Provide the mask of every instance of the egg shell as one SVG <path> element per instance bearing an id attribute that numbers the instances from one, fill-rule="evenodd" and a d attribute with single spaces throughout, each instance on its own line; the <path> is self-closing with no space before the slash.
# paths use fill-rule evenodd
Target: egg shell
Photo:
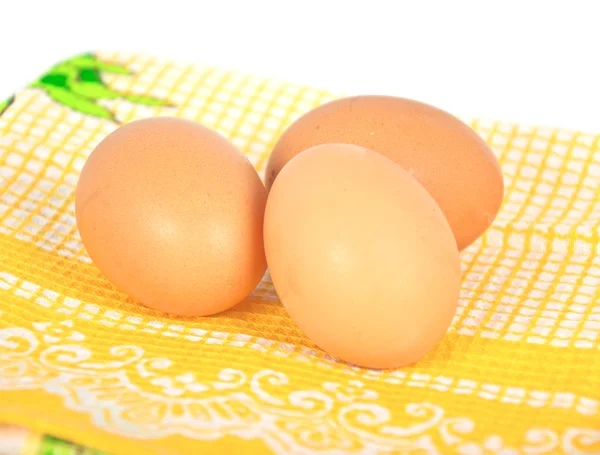
<path id="1" fill-rule="evenodd" d="M 306 149 L 319 144 L 341 142 L 363 146 L 382 154 L 399 164 L 421 182 L 441 207 L 453 230 L 459 249 L 463 249 L 476 240 L 492 223 L 502 203 L 504 188 L 502 173 L 496 157 L 480 136 L 462 121 L 448 113 L 432 106 L 412 100 L 387 96 L 358 96 L 331 101 L 309 112 L 300 118 L 287 129 L 274 147 L 267 166 L 267 189 L 271 186 L 277 175 L 290 159 Z"/>
<path id="2" fill-rule="evenodd" d="M 94 150 L 84 166 L 76 190 L 76 212 L 77 224 L 86 249 L 94 263 L 116 287 L 150 308 L 180 315 L 207 315 L 227 309 L 241 301 L 252 292 L 266 270 L 262 233 L 266 190 L 253 166 L 229 141 L 217 133 L 194 122 L 175 118 L 159 117 L 129 123 L 106 137 Z"/>
<path id="3" fill-rule="evenodd" d="M 442 212 L 428 192 L 404 170 L 386 157 L 362 147 L 344 144 L 327 144 L 314 147 L 294 157 L 281 172 L 269 193 L 264 222 L 264 240 L 270 274 L 279 297 L 291 317 L 313 342 L 331 355 L 360 366 L 378 368 L 392 368 L 414 363 L 435 346 L 444 335 L 456 311 L 461 277 L 458 249 L 449 225 Z"/>

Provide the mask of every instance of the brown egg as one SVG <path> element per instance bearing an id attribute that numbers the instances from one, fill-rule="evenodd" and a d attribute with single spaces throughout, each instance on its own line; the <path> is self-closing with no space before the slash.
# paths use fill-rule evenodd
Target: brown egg
<path id="1" fill-rule="evenodd" d="M 362 147 L 344 144 L 328 144 L 314 147 L 293 158 L 281 172 L 269 193 L 264 222 L 265 249 L 271 277 L 280 299 L 292 318 L 311 340 L 331 355 L 363 367 L 392 368 L 414 363 L 434 347 L 444 335 L 456 311 L 461 277 L 458 250 L 449 225 L 442 212 L 428 192 L 404 170 L 386 157 Z"/>
<path id="2" fill-rule="evenodd" d="M 111 282 L 134 299 L 151 308 L 180 315 L 207 315 L 224 310 L 242 301 L 256 286 L 266 270 L 262 233 L 266 191 L 252 165 L 232 144 L 219 134 L 194 122 L 180 119 L 160 117 L 133 122 L 118 129 L 101 142 L 93 152 L 83 168 L 76 192 L 76 208 L 77 224 L 85 246 L 92 260 Z"/>
<path id="3" fill-rule="evenodd" d="M 459 249 L 463 249 L 477 239 L 490 225 L 497 214 L 503 198 L 503 179 L 500 167 L 495 156 L 483 140 L 470 128 L 456 117 L 429 105 L 406 99 L 383 96 L 360 96 L 336 100 L 323 105 L 307 113 L 288 128 L 277 142 L 267 166 L 267 189 L 271 186 L 276 176 L 290 159 L 309 147 L 320 144 L 338 142 L 354 144 L 369 148 L 386 156 L 399 164 L 421 182 L 434 198 L 445 213 L 455 236 Z"/>

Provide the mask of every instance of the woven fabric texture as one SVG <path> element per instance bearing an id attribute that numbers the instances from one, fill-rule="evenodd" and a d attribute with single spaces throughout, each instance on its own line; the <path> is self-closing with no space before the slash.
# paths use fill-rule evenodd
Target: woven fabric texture
<path id="1" fill-rule="evenodd" d="M 283 129 L 304 112 L 337 96 L 330 92 L 206 66 L 183 64 L 149 56 L 112 52 L 99 52 L 62 61 L 0 107 L 0 421 L 21 425 L 111 453 L 127 455 L 207 453 L 350 454 L 412 453 L 427 454 L 600 454 L 600 136 L 476 119 L 464 119 L 492 146 L 503 168 L 506 186 L 505 203 L 495 223 L 484 236 L 462 253 L 463 280 L 458 313 L 441 345 L 414 366 L 388 371 L 361 369 L 332 359 L 306 339 L 283 310 L 267 275 L 247 301 L 216 317 L 176 318 L 139 306 L 114 288 L 91 263 L 78 235 L 74 214 L 74 191 L 82 166 L 96 144 L 121 124 L 149 116 L 166 115 L 193 119 L 224 134 L 245 153 L 262 175 L 269 152 Z"/>

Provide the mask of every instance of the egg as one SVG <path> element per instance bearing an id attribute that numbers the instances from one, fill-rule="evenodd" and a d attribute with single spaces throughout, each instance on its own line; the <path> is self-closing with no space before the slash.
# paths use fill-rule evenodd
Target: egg
<path id="1" fill-rule="evenodd" d="M 97 146 L 83 167 L 76 191 L 76 216 L 78 229 L 86 249 L 93 262 L 114 285 L 134 300 L 153 309 L 184 316 L 208 315 L 222 311 L 240 302 L 251 293 L 265 272 L 266 266 L 262 236 L 266 189 L 252 165 L 229 141 L 216 132 L 194 122 L 177 118 L 159 117 L 132 122 L 114 131 Z"/>
<path id="2" fill-rule="evenodd" d="M 358 96 L 331 101 L 302 116 L 285 131 L 273 149 L 266 171 L 268 189 L 288 161 L 307 148 L 324 143 L 341 142 L 363 146 L 382 154 L 399 164 L 410 173 L 429 191 L 443 211 L 453 231 L 459 249 L 463 249 L 473 242 L 490 226 L 498 212 L 502 202 L 504 190 L 502 173 L 496 157 L 483 140 L 467 125 L 448 113 L 429 105 L 408 99 L 386 96 Z"/>
<path id="3" fill-rule="evenodd" d="M 291 317 L 310 340 L 332 356 L 363 367 L 392 368 L 414 363 L 437 345 L 447 330 L 457 307 L 461 275 L 458 250 L 450 226 L 442 211 L 428 192 L 406 171 L 386 157 L 363 147 L 345 144 L 323 144 L 309 149 L 292 158 L 279 174 L 269 193 L 264 220 L 264 240 L 270 275 L 281 302 Z"/>

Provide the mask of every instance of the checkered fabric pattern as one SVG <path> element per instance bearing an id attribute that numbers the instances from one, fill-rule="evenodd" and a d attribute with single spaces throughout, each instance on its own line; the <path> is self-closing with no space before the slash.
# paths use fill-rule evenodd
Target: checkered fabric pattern
<path id="1" fill-rule="evenodd" d="M 216 317 L 177 318 L 139 306 L 113 287 L 90 262 L 77 231 L 74 214 L 74 191 L 82 166 L 97 143 L 121 124 L 149 116 L 166 115 L 193 119 L 225 135 L 246 154 L 262 176 L 269 152 L 286 126 L 305 112 L 337 96 L 326 91 L 202 65 L 189 65 L 144 55 L 100 51 L 87 61 L 55 68 L 30 87 L 19 92 L 0 116 L 0 421 L 21 425 L 116 454 L 236 453 L 327 454 L 441 453 L 446 454 L 600 454 L 600 136 L 477 119 L 465 119 L 491 146 L 501 162 L 506 184 L 505 204 L 489 232 L 462 253 L 463 279 L 458 312 L 442 344 L 414 366 L 388 371 L 362 369 L 332 359 L 307 340 L 282 309 L 267 275 L 246 302 Z M 69 82 L 73 67 L 92 82 L 84 86 Z M 101 70 L 111 64 L 114 71 Z"/>

